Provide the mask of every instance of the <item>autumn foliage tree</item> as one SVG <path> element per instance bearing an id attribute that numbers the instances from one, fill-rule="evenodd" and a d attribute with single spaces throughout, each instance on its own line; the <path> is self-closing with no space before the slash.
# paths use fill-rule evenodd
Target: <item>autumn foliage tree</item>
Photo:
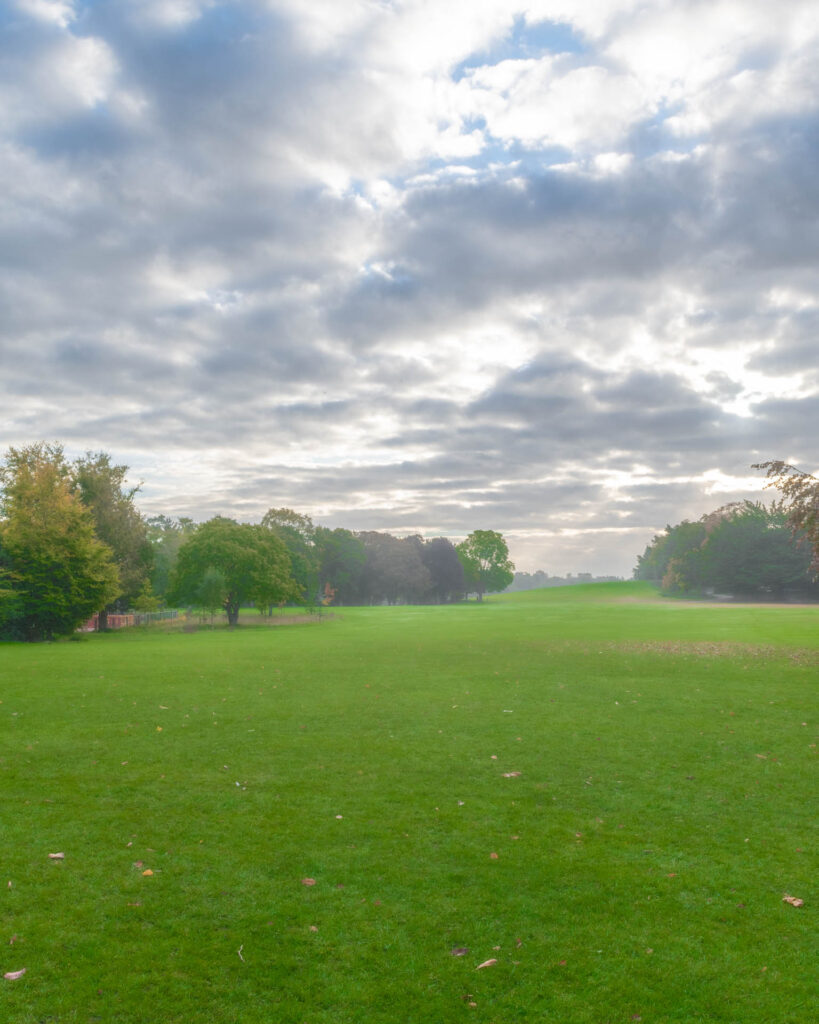
<path id="1" fill-rule="evenodd" d="M 769 482 L 768 486 L 773 486 L 780 490 L 787 514 L 787 521 L 793 533 L 799 537 L 802 543 L 808 544 L 812 552 L 811 571 L 815 577 L 819 575 L 819 478 L 782 461 L 770 461 L 755 465 L 751 468 L 765 469 Z"/>
<path id="2" fill-rule="evenodd" d="M 71 473 L 61 446 L 41 442 L 20 448 L 10 448 L 0 471 L 0 636 L 26 640 L 46 640 L 72 632 L 95 612 L 115 598 L 120 588 L 119 576 L 110 548 L 96 537 L 92 515 L 73 491 Z"/>
<path id="3" fill-rule="evenodd" d="M 119 590 L 110 603 L 99 609 L 99 629 L 106 629 L 108 611 L 124 611 L 140 599 L 144 600 L 150 596 L 150 579 L 153 562 L 153 549 L 148 535 L 146 522 L 135 506 L 134 498 L 140 487 L 126 485 L 127 466 L 113 464 L 109 455 L 103 452 L 88 453 L 75 461 L 72 467 L 73 490 L 92 514 L 96 536 L 110 548 L 119 574 Z"/>

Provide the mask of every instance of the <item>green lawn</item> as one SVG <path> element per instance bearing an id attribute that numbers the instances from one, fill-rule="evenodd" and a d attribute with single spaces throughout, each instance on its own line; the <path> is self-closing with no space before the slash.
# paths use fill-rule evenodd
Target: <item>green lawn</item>
<path id="1" fill-rule="evenodd" d="M 345 609 L 319 623 L 180 633 L 136 631 L 47 645 L 0 645 L 1 973 L 27 968 L 24 978 L 0 982 L 0 1021 L 28 1022 L 344 1024 L 470 1022 L 714 1022 L 806 1024 L 817 1016 L 815 977 L 816 854 L 814 833 L 819 607 L 708 606 L 661 600 L 645 585 L 632 583 L 537 591 L 454 607 Z M 781 902 L 785 892 L 806 900 L 799 909 Z"/>

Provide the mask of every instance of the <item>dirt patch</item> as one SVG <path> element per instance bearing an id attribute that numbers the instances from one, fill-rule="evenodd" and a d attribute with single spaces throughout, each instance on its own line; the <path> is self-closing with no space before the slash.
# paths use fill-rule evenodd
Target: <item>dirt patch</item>
<path id="1" fill-rule="evenodd" d="M 757 645 L 726 641 L 656 641 L 626 642 L 608 642 L 595 645 L 598 652 L 606 651 L 646 653 L 704 658 L 742 657 L 757 660 L 786 659 L 797 664 L 808 665 L 819 664 L 819 651 L 808 648 L 785 648 L 772 645 Z"/>

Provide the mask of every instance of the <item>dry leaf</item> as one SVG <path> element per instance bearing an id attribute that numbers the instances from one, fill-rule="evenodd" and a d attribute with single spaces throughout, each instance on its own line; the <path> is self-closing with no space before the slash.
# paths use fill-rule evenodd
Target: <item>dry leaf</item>
<path id="1" fill-rule="evenodd" d="M 513 771 L 511 772 L 503 773 L 502 777 L 507 778 L 515 778 L 521 775 L 521 771 Z"/>
<path id="2" fill-rule="evenodd" d="M 16 980 L 22 977 L 26 973 L 26 969 L 24 968 L 18 971 L 8 972 L 3 975 L 6 980 Z"/>
<path id="3" fill-rule="evenodd" d="M 466 955 L 471 951 L 465 947 L 455 947 L 450 951 L 450 955 L 456 957 L 460 957 Z"/>
<path id="4" fill-rule="evenodd" d="M 49 853 L 48 855 L 49 859 L 54 860 L 64 860 L 65 856 L 64 852 L 58 852 L 54 853 Z"/>
<path id="5" fill-rule="evenodd" d="M 147 869 L 142 872 L 142 875 L 145 877 L 149 876 L 153 876 L 154 872 L 150 869 Z"/>
<path id="6" fill-rule="evenodd" d="M 316 880 L 312 878 L 303 878 L 300 883 L 306 886 L 313 886 L 316 884 Z"/>
<path id="7" fill-rule="evenodd" d="M 309 931 L 315 933 L 319 930 L 317 926 L 313 925 L 312 925 L 310 926 L 309 927 Z"/>
<path id="8" fill-rule="evenodd" d="M 495 852 L 491 852 L 489 856 L 491 860 L 492 859 L 495 860 L 499 859 L 499 855 Z"/>
<path id="9" fill-rule="evenodd" d="M 802 907 L 804 904 L 804 900 L 800 898 L 795 897 L 785 894 L 783 897 L 783 901 L 795 907 Z"/>
<path id="10" fill-rule="evenodd" d="M 498 963 L 496 958 L 491 958 L 478 965 L 475 970 L 478 970 L 492 966 Z"/>

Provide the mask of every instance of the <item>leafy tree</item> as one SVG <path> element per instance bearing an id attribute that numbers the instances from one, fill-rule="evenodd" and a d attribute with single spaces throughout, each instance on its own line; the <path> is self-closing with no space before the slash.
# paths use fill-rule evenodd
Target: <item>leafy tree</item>
<path id="1" fill-rule="evenodd" d="M 421 550 L 421 557 L 431 578 L 431 597 L 437 603 L 445 603 L 461 599 L 466 591 L 466 582 L 463 566 L 454 545 L 447 538 L 439 537 L 427 541 Z"/>
<path id="2" fill-rule="evenodd" d="M 423 601 L 431 589 L 432 581 L 421 556 L 423 542 L 420 537 L 397 538 L 387 533 L 375 531 L 364 531 L 357 535 L 364 547 L 365 561 L 361 584 L 361 598 L 368 603 L 382 603 L 395 604 L 399 602 L 416 603 Z"/>
<path id="3" fill-rule="evenodd" d="M 290 556 L 292 576 L 297 583 L 304 600 L 311 606 L 319 599 L 319 573 L 318 554 L 315 543 L 315 526 L 309 517 L 287 508 L 272 508 L 264 515 L 261 525 L 276 534 L 284 543 Z"/>
<path id="4" fill-rule="evenodd" d="M 327 585 L 333 592 L 333 601 L 338 604 L 352 604 L 361 599 L 361 586 L 366 556 L 364 547 L 360 539 L 348 530 L 343 528 L 330 529 L 322 527 L 316 527 L 314 536 L 317 552 L 319 571 L 319 583 L 321 592 L 327 594 Z"/>
<path id="5" fill-rule="evenodd" d="M 788 530 L 786 514 L 778 504 L 768 508 L 759 503 L 746 502 L 740 505 L 730 506 L 727 513 L 718 519 L 698 553 L 700 578 L 705 586 L 720 591 L 728 591 L 741 596 L 783 598 L 788 588 L 803 589 L 808 585 L 809 553 L 798 548 Z"/>
<path id="6" fill-rule="evenodd" d="M 503 591 L 514 579 L 514 566 L 509 557 L 508 548 L 503 536 L 499 532 L 488 530 L 475 530 L 462 542 L 455 547 L 463 567 L 468 591 L 477 593 L 478 600 L 482 601 L 484 593 Z"/>
<path id="7" fill-rule="evenodd" d="M 87 452 L 85 456 L 76 460 L 72 466 L 73 487 L 83 504 L 92 512 L 97 537 L 111 548 L 119 572 L 120 591 L 106 607 L 99 609 L 98 629 L 103 630 L 107 627 L 108 612 L 124 611 L 132 605 L 149 584 L 153 560 L 153 549 L 149 539 L 145 521 L 134 505 L 134 498 L 140 486 L 127 487 L 125 483 L 128 466 L 112 465 L 110 456 L 103 452 Z"/>
<path id="8" fill-rule="evenodd" d="M 787 521 L 792 531 L 800 537 L 802 543 L 809 545 L 812 552 L 811 571 L 814 576 L 819 576 L 819 478 L 781 461 L 770 461 L 759 464 L 755 464 L 752 468 L 765 469 L 769 480 L 768 486 L 775 486 L 781 491 L 787 513 Z"/>
<path id="9" fill-rule="evenodd" d="M 181 547 L 187 538 L 195 529 L 197 524 L 191 518 L 181 517 L 176 519 L 163 515 L 155 515 L 146 520 L 147 536 L 153 551 L 153 570 L 151 578 L 151 587 L 154 594 L 163 602 L 171 585 L 171 576 Z"/>
<path id="10" fill-rule="evenodd" d="M 71 473 L 60 446 L 41 442 L 17 449 L 10 448 L 0 469 L 0 564 L 5 594 L 0 612 L 0 630 L 4 636 L 28 640 L 48 639 L 71 632 L 97 610 L 109 603 L 120 590 L 118 572 L 109 547 L 96 538 L 92 515 L 72 491 Z"/>
<path id="11" fill-rule="evenodd" d="M 263 605 L 285 601 L 297 595 L 296 586 L 290 574 L 290 561 L 285 545 L 275 534 L 259 525 L 241 524 L 225 517 L 217 517 L 198 526 L 181 547 L 174 571 L 170 598 L 179 603 L 199 604 L 208 572 L 218 571 L 225 580 L 221 603 L 231 626 L 237 625 L 240 606 L 252 602 Z"/>
<path id="12" fill-rule="evenodd" d="M 780 599 L 788 592 L 811 593 L 808 552 L 799 549 L 787 526 L 787 516 L 780 503 L 770 506 L 746 501 L 727 505 L 705 515 L 696 523 L 684 522 L 675 527 L 668 527 L 665 534 L 655 538 L 634 572 L 663 569 L 662 590 L 672 594 L 693 594 L 714 590 L 747 597 L 765 597 Z"/>
<path id="13" fill-rule="evenodd" d="M 211 622 L 216 611 L 223 607 L 228 594 L 227 581 L 223 571 L 210 565 L 205 571 L 197 590 L 197 604 L 211 616 Z"/>
<path id="14" fill-rule="evenodd" d="M 656 535 L 646 548 L 644 554 L 638 557 L 638 563 L 633 574 L 635 579 L 660 582 L 671 572 L 669 579 L 676 579 L 675 574 L 679 558 L 693 548 L 701 545 L 706 538 L 706 528 L 702 520 L 693 523 L 686 520 L 674 526 L 667 525 L 663 534 Z M 675 566 L 670 565 L 675 561 Z"/>

